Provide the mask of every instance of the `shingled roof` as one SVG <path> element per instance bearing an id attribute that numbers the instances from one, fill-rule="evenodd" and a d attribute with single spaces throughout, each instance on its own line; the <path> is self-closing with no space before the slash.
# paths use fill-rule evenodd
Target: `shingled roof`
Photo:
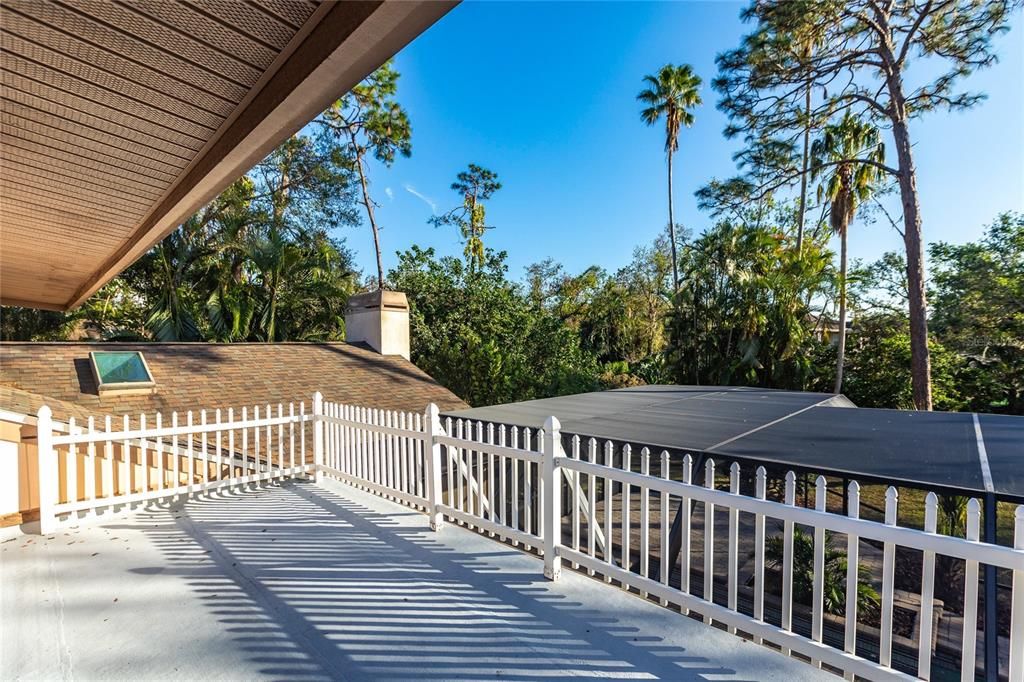
<path id="1" fill-rule="evenodd" d="M 0 384 L 9 390 L 0 390 L 0 409 L 23 413 L 49 399 L 57 420 L 89 413 L 96 416 L 196 410 L 310 401 L 318 389 L 326 399 L 391 410 L 422 411 L 433 401 L 443 410 L 463 409 L 467 404 L 401 356 L 383 356 L 371 350 L 345 343 L 247 343 L 225 344 L 189 343 L 34 343 L 0 342 Z M 142 351 L 157 386 L 154 394 L 100 395 L 90 366 L 89 351 Z"/>

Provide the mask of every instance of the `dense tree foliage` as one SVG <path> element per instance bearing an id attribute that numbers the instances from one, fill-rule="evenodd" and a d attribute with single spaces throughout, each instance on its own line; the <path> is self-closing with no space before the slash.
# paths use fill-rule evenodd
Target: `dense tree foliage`
<path id="1" fill-rule="evenodd" d="M 744 180 L 755 191 L 770 191 L 795 182 L 815 171 L 814 164 L 796 164 L 796 141 L 803 136 L 805 149 L 809 130 L 822 128 L 846 114 L 888 128 L 894 144 L 894 163 L 884 163 L 855 153 L 827 164 L 869 164 L 898 183 L 902 209 L 902 234 L 905 245 L 914 405 L 921 410 L 932 408 L 923 234 L 911 129 L 916 118 L 935 110 L 964 110 L 978 103 L 982 95 L 961 90 L 961 81 L 977 69 L 991 65 L 996 58 L 992 36 L 1008 30 L 1010 13 L 1018 3 L 1014 0 L 950 0 L 946 2 L 876 2 L 872 0 L 755 0 L 742 15 L 755 26 L 739 47 L 718 56 L 720 74 L 713 83 L 722 96 L 720 106 L 732 120 L 725 134 L 744 137 L 750 147 L 762 148 L 767 140 L 784 152 L 777 155 L 772 175 Z"/>
<path id="2" fill-rule="evenodd" d="M 767 220 L 756 208 L 740 218 L 721 221 L 703 235 L 685 245 L 681 257 L 682 280 L 670 318 L 672 378 L 679 383 L 710 385 L 748 384 L 769 387 L 804 387 L 812 373 L 810 353 L 814 342 L 811 301 L 828 293 L 834 284 L 829 257 L 821 242 L 805 242 L 802 255 L 794 248 L 795 214 L 787 205 L 772 210 Z"/>
<path id="3" fill-rule="evenodd" d="M 522 286 L 507 279 L 506 254 L 486 250 L 483 266 L 470 268 L 467 262 L 453 257 L 438 257 L 433 250 L 415 247 L 400 254 L 398 266 L 387 275 L 389 284 L 409 295 L 411 313 L 412 361 L 472 405 L 485 405 L 596 389 L 597 366 L 594 357 L 582 349 L 578 335 L 550 312 L 532 305 Z"/>

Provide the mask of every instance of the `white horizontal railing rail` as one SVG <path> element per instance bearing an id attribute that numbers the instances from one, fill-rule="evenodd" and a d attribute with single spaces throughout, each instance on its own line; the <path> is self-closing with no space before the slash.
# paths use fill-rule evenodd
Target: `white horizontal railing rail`
<path id="1" fill-rule="evenodd" d="M 741 494 L 741 468 L 734 462 L 728 471 L 728 490 L 718 489 L 714 460 L 705 462 L 702 485 L 694 480 L 693 460 L 621 445 L 616 467 L 615 445 L 572 437 L 564 449 L 558 421 L 552 416 L 539 431 L 454 419 L 441 420 L 434 404 L 421 414 L 373 409 L 322 400 L 316 393 L 310 414 L 304 404 L 243 410 L 239 420 L 233 411 L 188 413 L 183 426 L 174 414 L 168 428 L 158 414 L 148 427 L 145 416 L 115 432 L 108 418 L 100 430 L 91 419 L 85 430 L 71 422 L 67 434 L 55 433 L 48 407 L 39 411 L 40 508 L 43 533 L 78 512 L 158 498 L 179 497 L 221 487 L 300 476 L 329 477 L 427 512 L 436 531 L 448 520 L 543 555 L 545 576 L 557 581 L 563 560 L 580 570 L 748 636 L 841 671 L 849 678 L 911 678 L 894 666 L 896 566 L 907 572 L 906 549 L 918 557 L 920 615 L 934 612 L 937 557 L 949 557 L 963 565 L 963 606 L 960 647 L 962 680 L 974 680 L 981 564 L 1010 574 L 1008 679 L 1024 679 L 1024 505 L 1015 509 L 1014 547 L 979 542 L 981 506 L 975 498 L 967 503 L 966 538 L 937 533 L 938 497 L 930 492 L 924 502 L 924 530 L 896 525 L 899 497 L 896 488 L 887 489 L 884 523 L 860 518 L 861 487 L 854 481 L 848 486 L 845 513 L 827 512 L 828 485 L 824 476 L 816 480 L 814 509 L 796 506 L 796 475 L 788 471 L 781 502 L 768 499 L 768 476 L 763 466 L 747 474 L 755 494 Z M 879 568 L 877 646 L 862 652 L 860 592 L 869 570 L 861 560 L 870 553 Z M 901 662 L 921 679 L 931 678 L 934 620 L 922 616 L 915 630 L 916 666 Z M 826 584 L 826 561 L 844 547 L 841 584 Z M 811 575 L 810 603 L 797 603 L 797 576 Z M 674 543 L 680 547 L 678 559 L 667 550 Z"/>

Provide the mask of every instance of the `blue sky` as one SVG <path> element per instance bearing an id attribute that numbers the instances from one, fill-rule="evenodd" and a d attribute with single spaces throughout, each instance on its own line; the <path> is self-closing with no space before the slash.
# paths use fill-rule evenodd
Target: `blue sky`
<path id="1" fill-rule="evenodd" d="M 407 109 L 413 125 L 413 155 L 387 168 L 372 166 L 373 193 L 378 202 L 386 269 L 396 263 L 395 251 L 417 244 L 435 247 L 441 254 L 460 254 L 462 248 L 454 229 L 435 228 L 426 223 L 431 214 L 452 208 L 461 200 L 448 186 L 470 161 L 497 171 L 504 186 L 489 204 L 487 246 L 509 251 L 510 275 L 521 279 L 524 266 L 551 256 L 575 273 L 595 263 L 612 271 L 629 263 L 634 246 L 650 243 L 667 222 L 663 129 L 643 126 L 635 99 L 643 76 L 670 62 L 691 64 L 705 82 L 695 125 L 683 132 L 675 173 L 676 216 L 690 229 L 700 233 L 711 221 L 696 209 L 693 192 L 713 177 L 726 177 L 736 172 L 731 157 L 738 144 L 721 137 L 726 118 L 714 107 L 718 97 L 708 84 L 716 73 L 715 55 L 736 45 L 747 29 L 738 19 L 740 2 L 579 3 L 464 2 L 397 55 L 400 100 Z M 1002 210 L 1024 210 L 1024 22 L 1018 12 L 1012 32 L 996 40 L 1001 63 L 971 78 L 969 88 L 987 92 L 990 98 L 974 110 L 959 114 L 933 113 L 912 124 L 926 241 L 970 241 Z M 902 247 L 902 239 L 887 223 L 856 224 L 851 235 L 851 256 L 868 259 Z M 367 227 L 343 231 L 364 273 L 373 272 L 372 240 Z"/>

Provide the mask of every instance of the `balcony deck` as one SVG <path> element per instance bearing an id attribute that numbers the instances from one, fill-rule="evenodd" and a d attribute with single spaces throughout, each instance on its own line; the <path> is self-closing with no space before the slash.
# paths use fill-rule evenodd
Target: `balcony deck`
<path id="1" fill-rule="evenodd" d="M 0 545 L 0 622 L 19 626 L 3 628 L 0 679 L 66 678 L 97 679 L 506 679 L 535 680 L 574 677 L 683 680 L 772 680 L 837 679 L 826 673 L 568 570 L 554 584 L 542 578 L 538 559 L 451 524 L 440 533 L 430 532 L 425 515 L 329 480 L 321 486 L 293 482 L 244 492 L 223 492 L 183 504 L 151 508 L 132 516 L 63 529 L 47 537 L 7 536 Z"/>

